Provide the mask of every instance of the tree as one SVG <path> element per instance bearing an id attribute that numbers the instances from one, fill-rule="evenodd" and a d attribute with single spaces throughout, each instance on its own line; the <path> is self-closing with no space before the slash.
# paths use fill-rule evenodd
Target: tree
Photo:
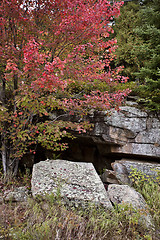
<path id="1" fill-rule="evenodd" d="M 113 107 L 118 108 L 129 91 L 128 89 L 123 91 L 118 90 L 114 92 L 115 86 L 125 83 L 127 79 L 120 74 L 122 67 L 111 69 L 110 64 L 114 57 L 114 53 L 116 46 L 116 39 L 107 40 L 112 30 L 109 24 L 112 17 L 118 17 L 120 10 L 121 2 L 111 4 L 105 0 L 96 1 L 92 0 L 87 1 L 83 0 L 58 0 L 54 1 L 46 0 L 35 0 L 31 1 L 13 0 L 8 1 L 3 0 L 0 6 L 0 12 L 1 40 L 0 49 L 2 58 L 0 63 L 1 79 L 1 103 L 0 110 L 1 146 L 1 153 L 4 173 L 8 176 L 17 173 L 18 166 L 18 162 L 28 150 L 35 154 L 37 142 L 46 147 L 55 150 L 64 150 L 68 146 L 62 140 L 67 137 L 73 137 L 70 130 L 75 130 L 79 132 L 84 132 L 91 126 L 85 119 L 90 109 L 97 110 L 109 110 Z M 72 115 L 78 116 L 78 121 L 70 121 Z M 106 73 L 104 70 L 104 65 L 109 69 Z"/>
<path id="2" fill-rule="evenodd" d="M 140 12 L 141 22 L 142 20 L 142 25 L 136 28 L 136 33 L 143 39 L 144 43 L 143 53 L 145 52 L 144 64 L 136 74 L 139 78 L 142 84 L 138 90 L 138 91 L 141 96 L 143 101 L 147 106 L 149 109 L 159 111 L 160 109 L 160 53 L 160 1 L 158 0 L 145 0 L 142 8 Z"/>
<path id="3" fill-rule="evenodd" d="M 129 2 L 124 5 L 121 9 L 121 15 L 116 19 L 114 29 L 114 36 L 116 36 L 118 47 L 116 50 L 116 59 L 115 64 L 120 65 L 124 65 L 123 75 L 130 77 L 128 78 L 133 81 L 135 80 L 135 72 L 138 72 L 143 65 L 144 56 L 142 52 L 143 39 L 135 32 L 135 28 L 141 25 L 141 19 L 139 15 L 140 7 L 139 2 L 135 1 L 131 2 Z"/>
<path id="4" fill-rule="evenodd" d="M 115 63 L 119 65 L 123 64 L 125 67 L 123 74 L 133 81 L 138 83 L 138 88 L 134 83 L 133 85 L 132 94 L 138 94 L 140 102 L 144 104 L 147 108 L 153 111 L 160 111 L 160 80 L 159 76 L 160 56 L 160 0 L 146 0 L 141 2 L 137 1 L 128 3 L 122 7 L 120 17 L 116 20 L 115 29 L 115 34 L 119 47 L 116 51 L 117 58 Z"/>

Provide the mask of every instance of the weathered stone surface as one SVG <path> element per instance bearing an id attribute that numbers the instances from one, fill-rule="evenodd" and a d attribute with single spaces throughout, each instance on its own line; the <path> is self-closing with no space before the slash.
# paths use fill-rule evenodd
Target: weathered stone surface
<path id="1" fill-rule="evenodd" d="M 160 115 L 157 116 L 145 111 L 138 108 L 138 104 L 134 102 L 127 102 L 127 106 L 122 106 L 120 111 L 112 111 L 111 115 L 108 115 L 104 112 L 91 111 L 89 115 L 90 120 L 94 123 L 93 131 L 87 134 L 79 134 L 75 131 L 74 133 L 77 138 L 73 140 L 69 140 L 69 147 L 66 151 L 62 153 L 61 158 L 63 159 L 67 159 L 71 161 L 92 162 L 98 171 L 105 168 L 110 168 L 110 163 L 117 159 L 126 158 L 126 155 L 134 159 L 143 159 L 151 157 L 157 159 L 154 161 L 160 161 Z M 39 144 L 37 151 L 35 155 L 31 156 L 26 155 L 20 162 L 25 167 L 31 168 L 33 164 L 44 160 L 53 156 L 53 152 L 42 148 Z M 69 117 L 66 113 L 63 120 L 67 120 Z M 54 113 L 51 119 L 57 116 L 58 118 L 58 113 Z"/>
<path id="2" fill-rule="evenodd" d="M 132 188 L 127 185 L 119 185 L 113 184 L 108 186 L 108 192 L 110 200 L 114 203 L 119 204 L 131 204 L 133 207 L 134 208 L 141 211 L 142 217 L 141 219 L 145 224 L 148 228 L 153 227 L 152 220 L 151 216 L 148 211 L 148 207 L 143 197 L 140 193 L 136 192 L 134 188 Z"/>
<path id="3" fill-rule="evenodd" d="M 107 169 L 105 169 L 104 173 L 101 175 L 101 179 L 103 183 L 108 183 L 119 184 L 119 182 L 115 175 L 115 172 Z"/>
<path id="4" fill-rule="evenodd" d="M 132 167 L 138 169 L 136 170 L 140 171 L 146 175 L 154 177 L 158 176 L 156 170 L 160 171 L 160 164 L 156 163 L 150 163 L 146 162 L 138 161 L 137 160 L 133 161 L 125 159 L 123 159 L 119 161 L 114 161 L 116 162 L 112 163 L 112 167 L 114 171 L 116 176 L 118 176 L 118 174 L 122 172 L 122 174 L 128 176 L 129 176 L 131 171 L 132 171 Z M 128 184 L 124 181 L 121 181 L 125 184 Z M 125 167 L 125 171 L 124 169 Z M 122 168 L 122 171 L 121 170 Z"/>
<path id="5" fill-rule="evenodd" d="M 157 117 L 139 109 L 134 106 L 130 105 L 131 106 L 123 106 L 119 112 L 114 110 L 110 116 L 105 116 L 102 112 L 95 120 L 95 126 L 93 134 L 94 136 L 101 137 L 107 143 L 105 144 L 110 144 L 110 153 L 128 154 L 145 156 L 160 157 L 160 118 Z"/>
<path id="6" fill-rule="evenodd" d="M 34 165 L 32 175 L 31 186 L 32 184 L 32 194 L 34 197 L 38 194 L 43 195 L 46 193 L 56 193 L 58 187 L 60 190 L 61 196 L 66 202 L 71 201 L 77 204 L 82 203 L 92 202 L 96 204 L 101 204 L 108 209 L 113 207 L 109 200 L 108 195 L 100 178 L 96 172 L 95 169 L 91 163 L 77 162 L 71 162 L 64 160 L 47 160 L 38 163 Z"/>
<path id="7" fill-rule="evenodd" d="M 132 185 L 133 183 L 131 179 L 131 174 L 132 168 L 134 168 L 143 173 L 147 178 L 149 177 L 156 178 L 158 175 L 157 171 L 159 171 L 160 173 L 160 164 L 156 163 L 152 163 L 141 161 L 136 160 L 122 159 L 123 160 L 118 160 L 110 164 L 112 165 L 113 171 L 111 170 L 105 169 L 104 173 L 101 176 L 102 181 L 105 183 L 121 184 Z"/>
<path id="8" fill-rule="evenodd" d="M 4 201 L 8 201 L 21 202 L 27 201 L 29 195 L 28 194 L 28 188 L 27 190 L 25 186 L 23 187 L 18 187 L 16 188 L 12 191 L 8 191 L 4 192 Z"/>
<path id="9" fill-rule="evenodd" d="M 119 183 L 124 184 L 131 184 L 131 182 L 129 178 L 129 173 L 125 165 L 122 165 L 124 164 L 120 162 L 122 161 L 117 161 L 111 164 L 111 165 L 114 171 L 113 171 L 115 175 L 115 176 Z"/>

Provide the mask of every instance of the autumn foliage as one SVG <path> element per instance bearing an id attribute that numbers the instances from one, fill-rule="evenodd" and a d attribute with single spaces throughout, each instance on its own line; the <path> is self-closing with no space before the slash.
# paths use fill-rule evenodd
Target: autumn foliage
<path id="1" fill-rule="evenodd" d="M 43 146 L 55 150 L 63 150 L 68 146 L 61 140 L 65 137 L 72 137 L 71 133 L 69 129 L 84 133 L 90 125 L 85 119 L 90 110 L 109 110 L 114 107 L 119 108 L 129 91 L 128 89 L 123 91 L 117 90 L 119 85 L 124 83 L 128 80 L 120 74 L 122 67 L 111 69 L 110 64 L 114 58 L 114 52 L 116 47 L 116 39 L 109 40 L 110 33 L 113 31 L 109 24 L 112 19 L 119 16 L 120 10 L 121 2 L 115 2 L 111 3 L 105 0 L 58 0 L 54 1 L 50 0 L 2 0 L 0 4 L 0 52 L 1 56 L 0 60 L 1 94 L 0 117 L 2 162 L 3 164 L 4 173 L 17 172 L 18 162 L 28 150 L 35 153 L 38 142 Z M 79 121 L 69 121 L 69 115 L 75 115 L 79 117 Z"/>

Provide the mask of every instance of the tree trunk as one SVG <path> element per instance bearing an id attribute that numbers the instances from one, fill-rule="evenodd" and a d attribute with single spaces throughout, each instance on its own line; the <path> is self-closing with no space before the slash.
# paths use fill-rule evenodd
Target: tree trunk
<path id="1" fill-rule="evenodd" d="M 16 159 L 11 159 L 10 156 L 11 150 L 12 152 L 12 147 L 10 143 L 7 134 L 8 136 L 7 129 L 7 122 L 3 121 L 2 123 L 2 127 L 3 129 L 1 135 L 1 155 L 3 170 L 4 176 L 7 178 L 17 175 L 18 167 L 19 160 L 15 158 Z M 3 77 L 1 78 L 2 86 L 0 93 L 1 93 L 0 100 L 2 104 L 2 107 L 6 108 L 7 99 L 6 98 L 6 85 L 5 80 Z M 14 90 L 17 90 L 18 82 L 18 78 L 16 75 L 14 78 Z M 13 109 L 16 110 L 16 108 L 15 99 L 14 100 L 14 104 Z M 14 97 L 15 98 L 15 94 Z"/>
<path id="2" fill-rule="evenodd" d="M 17 159 L 11 160 L 13 159 L 8 158 L 7 161 L 8 159 L 7 164 L 7 172 L 6 176 L 9 178 L 14 177 L 17 175 L 18 170 L 19 160 Z"/>
<path id="3" fill-rule="evenodd" d="M 5 123 L 3 123 L 3 131 L 1 135 L 1 143 L 2 147 L 1 148 L 2 162 L 4 175 L 6 175 L 7 171 L 7 155 L 5 141 Z M 6 88 L 5 79 L 3 78 L 1 79 L 2 83 L 1 96 L 2 107 L 6 108 L 5 107 L 5 103 L 6 93 L 5 95 Z"/>
<path id="4" fill-rule="evenodd" d="M 2 145 L 2 152 L 1 150 L 2 158 L 2 162 L 4 175 L 6 176 L 7 172 L 7 157 L 5 144 L 3 140 L 3 138 L 1 143 Z"/>
<path id="5" fill-rule="evenodd" d="M 3 133 L 2 132 L 1 139 L 2 148 L 1 152 L 2 158 L 3 171 L 4 175 L 6 178 L 10 178 L 16 176 L 18 171 L 18 168 L 19 160 L 15 158 L 16 159 L 11 159 L 10 156 L 10 150 L 11 146 L 9 146 L 9 144 L 5 138 L 5 134 Z"/>

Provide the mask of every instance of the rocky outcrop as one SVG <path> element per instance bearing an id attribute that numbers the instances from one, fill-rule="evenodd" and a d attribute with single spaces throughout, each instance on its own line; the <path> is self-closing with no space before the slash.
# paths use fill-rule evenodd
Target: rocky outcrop
<path id="1" fill-rule="evenodd" d="M 141 110 L 136 106 L 128 102 L 129 106 L 123 106 L 119 112 L 114 110 L 110 116 L 105 116 L 103 113 L 95 118 L 95 127 L 93 133 L 95 137 L 101 137 L 106 143 L 110 144 L 110 153 L 117 153 L 135 155 L 148 156 L 160 158 L 160 119 L 152 114 L 147 113 L 143 110 Z"/>
<path id="2" fill-rule="evenodd" d="M 136 191 L 135 190 L 135 189 L 130 187 L 127 185 L 119 185 L 113 184 L 108 186 L 108 190 L 109 198 L 114 204 L 121 204 L 126 205 L 124 204 L 132 205 L 133 208 L 139 211 L 141 216 L 140 221 L 143 221 L 147 228 L 149 228 L 153 227 L 152 218 L 150 214 L 149 215 L 149 210 L 147 205 L 144 199 L 141 194 Z"/>
<path id="3" fill-rule="evenodd" d="M 68 139 L 69 147 L 65 152 L 61 154 L 61 159 L 67 159 L 71 161 L 88 162 L 92 162 L 96 169 L 100 171 L 105 168 L 111 169 L 111 163 L 115 160 L 120 160 L 124 158 L 136 159 L 146 161 L 160 161 L 160 116 L 154 115 L 144 110 L 139 109 L 139 107 L 136 103 L 132 102 L 126 102 L 127 106 L 122 106 L 120 111 L 113 110 L 110 115 L 104 112 L 93 112 L 90 116 L 90 120 L 94 123 L 94 127 L 90 133 L 86 134 L 78 134 L 77 132 L 73 132 L 76 137 L 74 140 Z M 42 146 L 37 146 L 37 150 L 35 156 L 25 156 L 20 163 L 26 167 L 32 168 L 33 164 L 43 160 L 49 159 L 53 157 L 53 152 L 50 150 L 43 149 Z M 64 121 L 70 117 L 66 115 Z"/>
<path id="4" fill-rule="evenodd" d="M 113 110 L 110 115 L 104 112 L 96 112 L 90 116 L 90 120 L 94 123 L 94 127 L 92 131 L 88 134 L 83 134 L 79 135 L 75 133 L 76 137 L 74 140 L 69 142 L 69 149 L 61 155 L 62 158 L 74 161 L 92 162 L 96 169 L 96 170 L 100 171 L 105 168 L 112 170 L 111 169 L 111 163 L 115 160 L 120 160 L 124 158 L 147 161 L 160 162 L 160 116 L 152 114 L 144 110 L 140 109 L 136 103 L 132 102 L 127 102 L 127 105 L 121 107 L 120 111 Z"/>
<path id="5" fill-rule="evenodd" d="M 89 202 L 96 204 L 100 204 L 104 206 L 104 207 L 108 209 L 112 208 L 112 204 L 109 200 L 108 195 L 95 169 L 91 163 L 77 162 L 71 162 L 64 160 L 46 160 L 35 164 L 33 168 L 31 186 L 32 184 L 32 194 L 35 198 L 39 194 L 43 195 L 47 193 L 52 193 L 56 194 L 58 189 L 60 190 L 60 194 L 64 202 L 75 205 L 75 206 L 80 204 L 85 206 Z"/>

